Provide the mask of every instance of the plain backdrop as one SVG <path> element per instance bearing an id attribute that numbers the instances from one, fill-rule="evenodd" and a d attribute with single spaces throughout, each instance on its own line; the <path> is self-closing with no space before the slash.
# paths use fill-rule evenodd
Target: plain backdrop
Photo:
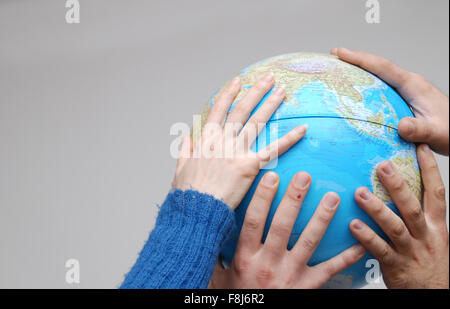
<path id="1" fill-rule="evenodd" d="M 168 131 L 175 122 L 192 123 L 192 114 L 199 111 L 212 92 L 247 65 L 271 56 L 298 51 L 328 52 L 333 47 L 344 46 L 380 54 L 408 69 L 422 74 L 448 95 L 449 87 L 449 2 L 445 0 L 380 0 L 381 21 L 378 25 L 365 22 L 365 0 L 232 0 L 222 1 L 200 0 L 81 0 L 81 24 L 66 24 L 65 0 L 0 0 L 0 288 L 116 288 L 135 260 L 154 223 L 158 208 L 168 191 L 176 163 L 170 156 L 169 147 L 174 138 Z M 65 282 L 65 261 L 72 258 L 80 261 L 80 284 L 70 285 Z M 438 157 L 441 171 L 448 189 L 448 158 Z"/>

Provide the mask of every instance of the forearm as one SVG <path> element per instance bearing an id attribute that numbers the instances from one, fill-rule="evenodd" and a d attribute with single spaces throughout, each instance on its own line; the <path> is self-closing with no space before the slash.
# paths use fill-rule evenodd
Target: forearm
<path id="1" fill-rule="evenodd" d="M 211 196 L 194 191 L 186 191 L 176 190 L 168 195 L 160 210 L 155 227 L 151 233 L 135 264 L 126 276 L 120 288 L 207 288 L 211 276 L 221 248 L 234 227 L 234 215 L 232 211 L 227 205 Z"/>

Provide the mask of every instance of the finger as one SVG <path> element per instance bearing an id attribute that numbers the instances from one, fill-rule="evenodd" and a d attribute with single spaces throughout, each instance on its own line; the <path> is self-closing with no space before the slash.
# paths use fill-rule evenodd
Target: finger
<path id="1" fill-rule="evenodd" d="M 418 143 L 424 142 L 431 143 L 435 144 L 439 140 L 436 133 L 436 130 L 431 123 L 421 119 L 410 117 L 406 117 L 401 119 L 399 123 L 398 131 L 400 136 L 407 141 Z"/>
<path id="2" fill-rule="evenodd" d="M 225 88 L 213 106 L 207 117 L 206 123 L 214 123 L 222 125 L 226 117 L 231 105 L 233 104 L 235 98 L 240 90 L 240 81 L 239 77 L 235 77 Z"/>
<path id="3" fill-rule="evenodd" d="M 263 149 L 258 152 L 258 156 L 263 163 L 266 164 L 272 160 L 280 156 L 289 149 L 300 140 L 304 137 L 308 128 L 308 125 L 302 125 L 290 131 L 278 140 L 271 143 Z"/>
<path id="4" fill-rule="evenodd" d="M 399 217 L 379 199 L 366 188 L 358 188 L 355 193 L 355 199 L 357 203 L 380 227 L 386 234 L 395 246 L 397 248 L 405 250 L 410 248 L 412 239 L 403 220 Z"/>
<path id="5" fill-rule="evenodd" d="M 427 230 L 425 219 L 420 203 L 412 192 L 407 183 L 390 161 L 384 161 L 377 168 L 377 174 L 382 183 L 387 190 L 399 210 L 406 225 L 411 235 L 417 238 L 423 236 Z"/>
<path id="6" fill-rule="evenodd" d="M 426 144 L 418 146 L 417 154 L 421 172 L 424 189 L 424 211 L 427 217 L 434 223 L 446 226 L 446 211 L 445 186 L 442 180 L 437 163 L 433 154 L 429 147 Z"/>
<path id="7" fill-rule="evenodd" d="M 355 263 L 359 260 L 364 256 L 366 252 L 365 248 L 362 245 L 358 244 L 347 249 L 336 256 L 311 268 L 313 272 L 317 273 L 317 278 L 320 278 L 321 283 L 320 286 L 324 284 L 334 276 Z"/>
<path id="8" fill-rule="evenodd" d="M 262 246 L 261 241 L 265 224 L 270 207 L 279 185 L 279 178 L 277 174 L 273 172 L 267 172 L 262 178 L 256 189 L 248 208 L 246 212 L 237 247 L 236 256 L 250 252 L 254 252 Z"/>
<path id="9" fill-rule="evenodd" d="M 396 254 L 392 247 L 376 234 L 373 230 L 360 220 L 356 219 L 350 223 L 350 229 L 354 237 L 382 264 L 391 266 L 395 264 L 396 258 Z"/>
<path id="10" fill-rule="evenodd" d="M 321 240 L 339 206 L 340 200 L 339 196 L 333 192 L 328 192 L 322 199 L 314 214 L 297 241 L 297 242 L 291 252 L 297 260 L 299 264 L 307 263 L 313 254 Z"/>
<path id="11" fill-rule="evenodd" d="M 179 157 L 185 158 L 189 158 L 189 157 L 193 150 L 193 145 L 192 140 L 190 135 L 189 135 L 182 137 L 182 141 L 180 150 Z"/>
<path id="12" fill-rule="evenodd" d="M 345 48 L 335 48 L 331 52 L 344 61 L 358 66 L 376 75 L 397 89 L 402 89 L 411 77 L 411 73 L 405 70 L 388 60 L 382 57 L 361 51 L 350 50 Z"/>
<path id="13" fill-rule="evenodd" d="M 220 288 L 223 283 L 225 282 L 229 269 L 223 269 L 225 268 L 221 265 L 221 261 L 219 260 L 216 264 L 214 270 L 214 271 L 208 286 L 208 289 L 216 289 Z"/>
<path id="14" fill-rule="evenodd" d="M 311 176 L 305 172 L 298 172 L 292 179 L 280 204 L 278 207 L 271 224 L 270 229 L 264 244 L 264 251 L 269 259 L 273 260 L 284 255 L 286 251 L 291 233 L 299 211 L 310 186 L 311 182 Z"/>
<path id="15" fill-rule="evenodd" d="M 252 87 L 244 98 L 235 105 L 228 118 L 227 122 L 234 123 L 238 123 L 242 125 L 247 121 L 251 113 L 254 109 L 260 102 L 270 89 L 271 90 L 274 84 L 274 77 L 272 73 L 270 73 L 263 78 L 256 82 L 256 84 Z"/>
<path id="16" fill-rule="evenodd" d="M 176 171 L 179 171 L 183 165 L 186 160 L 191 157 L 193 149 L 193 144 L 192 140 L 190 136 L 183 136 L 182 139 L 181 145 L 178 156 L 177 166 Z"/>
<path id="17" fill-rule="evenodd" d="M 277 88 L 274 92 L 267 100 L 255 113 L 247 122 L 241 132 L 241 136 L 251 136 L 247 140 L 250 146 L 254 141 L 264 127 L 267 122 L 272 116 L 282 102 L 285 96 L 285 90 L 282 88 Z"/>

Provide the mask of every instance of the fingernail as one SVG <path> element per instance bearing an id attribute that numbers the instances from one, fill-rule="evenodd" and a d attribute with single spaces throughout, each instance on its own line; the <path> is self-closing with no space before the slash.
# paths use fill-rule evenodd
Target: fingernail
<path id="1" fill-rule="evenodd" d="M 355 246 L 354 249 L 357 254 L 360 255 L 364 254 L 366 251 L 366 249 L 361 245 L 359 244 Z"/>
<path id="2" fill-rule="evenodd" d="M 366 188 L 361 188 L 359 191 L 359 195 L 363 200 L 367 201 L 371 199 L 371 196 L 369 190 Z"/>
<path id="3" fill-rule="evenodd" d="M 285 96 L 285 91 L 283 87 L 280 87 L 276 89 L 274 93 L 275 95 L 283 97 Z"/>
<path id="4" fill-rule="evenodd" d="M 381 168 L 381 169 L 386 175 L 391 176 L 394 174 L 394 170 L 393 166 L 391 162 L 386 162 L 385 164 L 384 162 Z"/>
<path id="5" fill-rule="evenodd" d="M 299 189 L 305 189 L 308 185 L 310 181 L 310 176 L 304 173 L 300 173 L 296 175 L 295 180 L 295 186 Z"/>
<path id="6" fill-rule="evenodd" d="M 263 180 L 264 185 L 271 187 L 272 187 L 277 183 L 278 179 L 277 174 L 273 172 L 269 172 L 264 175 Z"/>
<path id="7" fill-rule="evenodd" d="M 331 54 L 336 55 L 337 55 L 338 49 L 339 48 L 333 48 L 330 52 Z"/>
<path id="8" fill-rule="evenodd" d="M 431 151 L 430 147 L 426 144 L 423 144 L 422 146 L 422 150 L 427 153 L 430 153 Z"/>
<path id="9" fill-rule="evenodd" d="M 267 82 L 272 82 L 274 78 L 274 76 L 272 72 L 268 74 L 262 79 Z"/>
<path id="10" fill-rule="evenodd" d="M 338 204 L 339 200 L 338 195 L 334 193 L 327 193 L 324 199 L 324 205 L 330 209 L 334 209 Z"/>
<path id="11" fill-rule="evenodd" d="M 308 129 L 308 125 L 304 124 L 306 125 L 302 125 L 298 127 L 295 129 L 297 133 L 302 134 L 304 134 L 307 130 Z"/>
<path id="12" fill-rule="evenodd" d="M 235 86 L 239 84 L 240 82 L 240 78 L 238 77 L 236 77 L 232 79 L 231 84 L 231 85 Z"/>
<path id="13" fill-rule="evenodd" d="M 353 228 L 357 230 L 362 230 L 363 228 L 363 227 L 362 223 L 358 220 L 354 220 L 352 223 Z"/>
<path id="14" fill-rule="evenodd" d="M 408 137 L 409 136 L 413 134 L 415 130 L 415 126 L 412 121 L 407 121 L 405 125 L 405 133 Z"/>

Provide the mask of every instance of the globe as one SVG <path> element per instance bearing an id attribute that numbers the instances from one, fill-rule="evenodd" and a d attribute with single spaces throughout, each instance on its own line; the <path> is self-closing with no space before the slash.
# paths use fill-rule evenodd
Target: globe
<path id="1" fill-rule="evenodd" d="M 331 258 L 359 242 L 351 234 L 349 224 L 353 219 L 358 218 L 368 224 L 374 231 L 387 240 L 386 236 L 377 225 L 354 201 L 354 191 L 363 185 L 368 188 L 398 214 L 397 209 L 376 174 L 376 165 L 385 160 L 391 160 L 405 179 L 416 196 L 421 199 L 421 178 L 416 156 L 415 145 L 400 139 L 397 130 L 399 119 L 413 115 L 407 103 L 387 84 L 375 76 L 357 67 L 339 60 L 336 56 L 314 53 L 294 53 L 263 60 L 242 70 L 239 74 L 242 88 L 232 107 L 244 96 L 256 81 L 270 72 L 274 74 L 276 86 L 285 85 L 286 98 L 272 117 L 252 147 L 255 152 L 301 124 L 307 124 L 309 128 L 304 138 L 259 173 L 250 189 L 235 212 L 238 229 L 226 244 L 221 253 L 223 263 L 229 266 L 233 257 L 246 211 L 256 187 L 263 175 L 270 170 L 276 172 L 280 178 L 279 188 L 271 206 L 264 230 L 263 243 L 268 231 L 274 214 L 294 174 L 300 171 L 307 171 L 312 176 L 312 184 L 296 220 L 289 242 L 288 249 L 292 248 L 316 209 L 323 196 L 330 191 L 336 192 L 341 197 L 341 203 L 336 214 L 308 265 L 315 265 Z M 331 279 L 325 286 L 332 288 L 358 288 L 380 279 L 377 262 L 368 252 L 362 259 Z M 220 89 L 211 98 L 202 113 L 204 120 L 220 93 Z M 269 92 L 255 109 L 259 108 L 271 92 Z"/>

